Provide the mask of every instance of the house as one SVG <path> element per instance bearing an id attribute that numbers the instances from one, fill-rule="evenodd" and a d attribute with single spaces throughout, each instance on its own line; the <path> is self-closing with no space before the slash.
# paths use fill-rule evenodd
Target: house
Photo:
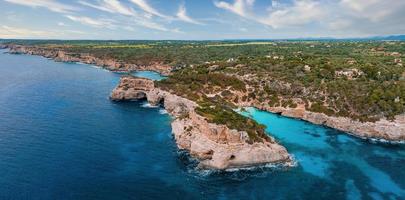
<path id="1" fill-rule="evenodd" d="M 402 55 L 398 52 L 393 52 L 389 55 L 394 56 L 400 56 Z"/>
<path id="2" fill-rule="evenodd" d="M 304 71 L 309 72 L 311 71 L 311 67 L 309 65 L 305 65 L 304 67 Z"/>
<path id="3" fill-rule="evenodd" d="M 226 62 L 228 63 L 233 62 L 236 60 L 233 58 L 229 58 Z"/>
<path id="4" fill-rule="evenodd" d="M 355 79 L 363 75 L 364 75 L 364 71 L 363 73 L 361 70 L 354 68 L 350 69 L 346 69 L 338 71 L 335 71 L 335 76 L 338 77 L 346 77 L 350 80 Z"/>

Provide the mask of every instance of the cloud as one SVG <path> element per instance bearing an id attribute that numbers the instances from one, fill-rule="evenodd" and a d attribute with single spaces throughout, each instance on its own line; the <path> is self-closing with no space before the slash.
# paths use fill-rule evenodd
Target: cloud
<path id="1" fill-rule="evenodd" d="M 140 8 L 147 13 L 166 19 L 172 19 L 172 17 L 164 15 L 148 4 L 146 0 L 130 0 L 131 2 L 135 4 Z"/>
<path id="2" fill-rule="evenodd" d="M 82 31 L 70 30 L 57 31 L 53 30 L 35 30 L 24 28 L 14 27 L 8 26 L 2 25 L 4 26 L 0 26 L 0 38 L 17 39 L 27 39 L 37 38 L 44 39 L 55 38 L 59 38 L 68 36 L 74 39 L 74 35 L 79 35 L 88 34 Z"/>
<path id="3" fill-rule="evenodd" d="M 250 10 L 255 2 L 255 0 L 235 0 L 233 4 L 227 3 L 229 2 L 219 1 L 215 1 L 214 4 L 216 7 L 224 9 L 243 17 L 248 18 L 252 17 L 251 16 L 249 9 Z"/>
<path id="4" fill-rule="evenodd" d="M 114 22 L 112 20 L 102 19 L 95 19 L 83 16 L 78 16 L 66 15 L 64 16 L 71 20 L 77 22 L 82 23 L 80 24 L 88 25 L 99 28 L 103 28 L 105 27 L 111 29 L 115 29 L 115 27 L 112 23 Z"/>
<path id="5" fill-rule="evenodd" d="M 401 0 L 343 0 L 339 3 L 345 10 L 349 11 L 352 16 L 358 18 L 362 18 L 367 19 L 373 22 L 377 22 L 385 19 L 401 11 L 403 15 L 404 13 L 405 5 L 405 1 Z"/>
<path id="6" fill-rule="evenodd" d="M 366 36 L 384 34 L 403 34 L 405 31 L 405 26 L 401 26 L 405 20 L 405 1 L 401 0 L 304 0 L 280 1 L 275 0 L 271 1 L 268 8 L 261 11 L 254 10 L 255 6 L 255 1 L 251 0 L 233 0 L 233 2 L 225 1 L 214 1 L 214 5 L 219 8 L 235 14 L 245 19 L 271 27 L 273 30 L 279 30 L 287 34 L 291 34 L 292 28 L 304 32 L 321 35 L 324 34 L 330 35 L 357 36 L 361 35 Z M 263 13 L 264 10 L 266 14 L 257 15 L 256 13 Z"/>
<path id="7" fill-rule="evenodd" d="M 194 19 L 193 19 L 187 15 L 187 13 L 186 9 L 184 5 L 180 5 L 179 9 L 176 15 L 179 20 L 190 23 L 199 25 L 203 25 L 204 24 L 200 22 Z"/>
<path id="8" fill-rule="evenodd" d="M 292 5 L 284 5 L 276 1 L 271 1 L 271 6 L 267 9 L 269 13 L 268 16 L 258 16 L 254 14 L 253 8 L 255 1 L 253 0 L 235 0 L 233 4 L 226 2 L 222 1 L 218 2 L 214 2 L 215 6 L 219 8 L 227 10 L 244 18 L 266 25 L 270 26 L 273 28 L 290 27 L 288 26 L 303 25 L 309 23 L 318 19 L 323 15 L 323 12 L 319 5 L 319 3 L 311 0 L 297 0 L 293 1 Z"/>
<path id="9" fill-rule="evenodd" d="M 268 17 L 257 19 L 257 21 L 270 26 L 274 28 L 278 28 L 294 26 L 303 25 L 313 22 L 319 21 L 326 14 L 320 3 L 315 1 L 309 0 L 297 0 L 290 6 L 286 6 L 284 7 L 279 5 L 278 3 L 270 9 L 270 13 Z"/>
<path id="10" fill-rule="evenodd" d="M 53 35 L 53 33 L 45 31 L 33 30 L 23 28 L 19 28 L 7 26 L 3 25 L 4 26 L 0 26 L 0 37 L 3 38 L 19 38 L 28 37 L 45 36 L 49 36 Z"/>
<path id="11" fill-rule="evenodd" d="M 79 9 L 75 7 L 57 2 L 53 0 L 4 0 L 4 1 L 15 4 L 32 7 L 35 8 L 39 7 L 44 8 L 50 10 L 54 12 L 63 13 L 70 13 L 73 11 L 78 11 Z"/>
<path id="12" fill-rule="evenodd" d="M 156 30 L 163 31 L 169 31 L 169 29 L 157 23 L 149 21 L 137 21 L 136 23 L 139 25 L 144 26 L 144 27 Z"/>
<path id="13" fill-rule="evenodd" d="M 117 0 L 102 0 L 104 1 L 99 1 L 99 4 L 94 4 L 83 1 L 78 1 L 80 4 L 94 8 L 100 10 L 111 13 L 116 13 L 129 16 L 136 16 L 137 14 L 133 9 L 125 7 Z"/>
<path id="14" fill-rule="evenodd" d="M 163 25 L 153 21 L 148 15 L 141 15 L 139 14 L 131 8 L 125 6 L 117 0 L 104 0 L 100 1 L 96 4 L 81 0 L 77 2 L 79 3 L 92 8 L 111 13 L 125 15 L 123 16 L 128 16 L 131 18 L 122 19 L 115 23 L 113 23 L 113 27 L 121 27 L 125 30 L 131 31 L 135 30 L 131 27 L 136 25 L 155 30 L 168 32 L 170 31 L 175 32 L 175 29 L 171 29 L 167 28 Z M 83 18 L 79 19 L 75 19 L 73 20 L 83 23 L 81 24 L 86 24 L 98 27 L 101 27 L 101 25 L 98 25 L 95 20 L 87 18 Z M 157 11 L 152 8 L 144 1 L 137 2 L 147 10 L 156 14 Z M 192 20 L 190 17 L 188 20 Z M 192 21 L 196 23 L 198 21 Z"/>
<path id="15" fill-rule="evenodd" d="M 60 26 L 68 26 L 66 24 L 62 22 L 58 22 L 57 25 Z"/>

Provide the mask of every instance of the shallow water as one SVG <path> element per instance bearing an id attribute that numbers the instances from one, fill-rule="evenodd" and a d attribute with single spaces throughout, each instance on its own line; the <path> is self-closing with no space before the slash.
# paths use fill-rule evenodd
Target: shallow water
<path id="1" fill-rule="evenodd" d="M 298 167 L 307 173 L 324 180 L 331 184 L 336 184 L 344 186 L 346 195 L 350 199 L 366 198 L 367 197 L 375 198 L 379 197 L 384 198 L 405 198 L 405 171 L 401 170 L 404 166 L 405 162 L 405 150 L 404 145 L 374 144 L 354 137 L 339 131 L 316 125 L 307 122 L 286 117 L 252 108 L 247 108 L 241 113 L 254 119 L 258 122 L 267 126 L 266 131 L 270 133 L 282 144 L 288 149 L 298 163 Z"/>
<path id="2" fill-rule="evenodd" d="M 114 103 L 108 100 L 108 96 L 119 80 L 120 75 L 85 65 L 58 63 L 36 56 L 0 54 L 0 199 L 198 199 L 347 199 L 370 198 L 379 199 L 399 199 L 404 197 L 405 175 L 403 168 L 405 161 L 405 146 L 394 145 L 372 144 L 336 131 L 304 122 L 250 109 L 249 112 L 260 122 L 268 125 L 268 130 L 298 159 L 298 166 L 290 169 L 280 168 L 262 168 L 232 172 L 211 172 L 194 170 L 195 163 L 184 154 L 178 152 L 172 137 L 170 125 L 171 119 L 161 107 L 150 107 L 146 102 Z"/>
<path id="3" fill-rule="evenodd" d="M 158 73 L 153 71 L 138 71 L 131 74 L 137 77 L 146 78 L 153 80 L 157 80 L 157 81 L 165 79 L 166 77 L 161 75 L 161 74 Z"/>

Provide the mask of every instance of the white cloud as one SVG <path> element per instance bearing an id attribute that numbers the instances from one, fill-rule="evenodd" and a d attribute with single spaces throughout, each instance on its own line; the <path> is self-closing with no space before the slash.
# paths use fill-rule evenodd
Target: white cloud
<path id="1" fill-rule="evenodd" d="M 114 23 L 114 27 L 121 27 L 125 30 L 131 31 L 135 30 L 131 27 L 135 25 L 144 27 L 150 29 L 167 32 L 172 30 L 159 23 L 152 21 L 151 17 L 152 13 L 153 15 L 164 16 L 156 13 L 158 12 L 152 8 L 144 1 L 137 2 L 145 9 L 150 11 L 144 15 L 139 14 L 131 8 L 124 5 L 117 0 L 101 0 L 96 4 L 90 3 L 86 1 L 77 1 L 81 4 L 92 8 L 111 13 L 119 14 L 130 17 L 132 18 L 127 18 L 123 20 L 120 20 L 116 23 Z M 83 18 L 81 19 L 76 19 L 74 20 L 85 24 L 102 27 L 93 22 L 96 20 L 94 20 Z"/>
<path id="2" fill-rule="evenodd" d="M 71 38 L 75 38 L 76 35 L 80 35 L 87 34 L 87 33 L 81 31 L 73 30 L 65 30 L 61 31 L 51 30 L 36 30 L 24 28 L 14 27 L 8 26 L 2 25 L 4 26 L 0 26 L 0 38 L 15 39 L 30 39 L 35 38 L 44 39 L 57 38 L 59 39 L 67 36 Z"/>
<path id="3" fill-rule="evenodd" d="M 66 24 L 62 22 L 58 22 L 57 25 L 60 26 L 68 26 Z"/>
<path id="4" fill-rule="evenodd" d="M 32 7 L 35 8 L 39 7 L 51 10 L 51 11 L 61 13 L 70 13 L 70 12 L 79 10 L 78 8 L 68 5 L 57 2 L 53 0 L 4 0 L 4 1 L 15 4 Z"/>
<path id="5" fill-rule="evenodd" d="M 339 3 L 344 9 L 350 12 L 353 17 L 364 18 L 372 21 L 373 22 L 378 22 L 387 18 L 401 11 L 404 15 L 405 5 L 405 0 L 343 0 Z"/>
<path id="6" fill-rule="evenodd" d="M 99 28 L 104 28 L 114 29 L 115 27 L 113 24 L 113 20 L 103 19 L 95 19 L 83 16 L 78 16 L 66 15 L 64 16 L 73 21 L 78 22 L 85 25 L 88 25 Z"/>
<path id="7" fill-rule="evenodd" d="M 227 10 L 240 16 L 247 19 L 266 25 L 270 26 L 273 28 L 279 28 L 299 25 L 303 25 L 317 20 L 322 17 L 324 12 L 321 8 L 319 3 L 312 0 L 295 0 L 292 5 L 287 6 L 282 4 L 277 1 L 271 1 L 271 7 L 268 8 L 269 16 L 256 16 L 253 11 L 253 7 L 255 2 L 254 0 L 235 0 L 233 4 L 228 3 L 223 1 L 219 2 L 214 2 L 215 6 L 219 8 Z"/>
<path id="8" fill-rule="evenodd" d="M 148 28 L 161 31 L 169 31 L 169 29 L 159 24 L 154 22 L 148 21 L 144 20 L 146 21 L 141 20 L 143 21 L 138 21 L 136 22 L 137 24 L 142 26 Z"/>
<path id="9" fill-rule="evenodd" d="M 244 32 L 248 32 L 248 30 L 249 29 L 245 28 L 241 27 L 243 28 L 239 28 L 239 31 Z"/>
<path id="10" fill-rule="evenodd" d="M 352 24 L 353 23 L 349 20 L 341 19 L 336 19 L 338 20 L 333 20 L 335 21 L 330 22 L 328 26 L 333 30 L 338 30 L 345 29 L 351 26 Z"/>
<path id="11" fill-rule="evenodd" d="M 151 6 L 150 6 L 146 0 L 129 0 L 135 4 L 144 11 L 152 15 L 154 15 L 162 18 L 169 19 L 173 19 L 169 16 L 167 16 L 161 13 Z"/>
<path id="12" fill-rule="evenodd" d="M 253 9 L 256 8 L 253 0 L 235 0 L 231 3 L 228 1 L 214 1 L 215 6 L 233 13 L 245 19 L 268 26 L 273 28 L 273 33 L 276 29 L 287 34 L 291 34 L 292 27 L 303 32 L 320 35 L 325 34 L 329 35 L 352 36 L 357 36 L 361 35 L 365 36 L 385 34 L 404 34 L 405 30 L 405 26 L 402 25 L 405 20 L 405 0 L 296 0 L 286 3 L 285 1 L 273 0 L 269 2 L 269 7 L 262 11 L 267 11 L 267 15 L 256 15 L 261 12 Z"/>
<path id="13" fill-rule="evenodd" d="M 324 10 L 319 2 L 314 1 L 310 0 L 298 0 L 294 1 L 293 5 L 284 7 L 279 5 L 277 2 L 276 7 L 273 7 L 273 9 L 270 9 L 270 13 L 268 17 L 260 19 L 257 19 L 257 21 L 275 28 L 289 27 L 291 26 L 304 25 L 312 22 L 316 22 L 322 19 L 325 14 Z"/>
<path id="14" fill-rule="evenodd" d="M 28 37 L 45 36 L 50 36 L 54 34 L 51 32 L 35 30 L 31 30 L 29 29 L 12 27 L 3 25 L 4 26 L 0 26 L 0 37 L 3 38 L 24 38 Z"/>
<path id="15" fill-rule="evenodd" d="M 215 1 L 214 4 L 216 7 L 224 9 L 234 13 L 243 17 L 249 18 L 251 17 L 250 10 L 252 7 L 255 1 L 256 0 L 235 0 L 233 4 L 227 3 L 229 2 L 219 1 Z"/>
<path id="16" fill-rule="evenodd" d="M 184 5 L 180 5 L 179 9 L 176 15 L 179 20 L 190 23 L 200 25 L 204 24 L 200 22 L 194 19 L 193 19 L 187 15 L 187 13 L 186 9 Z"/>
<path id="17" fill-rule="evenodd" d="M 128 8 L 123 5 L 117 0 L 102 0 L 104 1 L 99 1 L 99 4 L 94 4 L 84 1 L 78 1 L 80 4 L 91 7 L 97 9 L 107 12 L 112 13 L 116 13 L 129 16 L 135 16 L 137 15 L 135 11 L 133 9 L 129 8 Z"/>

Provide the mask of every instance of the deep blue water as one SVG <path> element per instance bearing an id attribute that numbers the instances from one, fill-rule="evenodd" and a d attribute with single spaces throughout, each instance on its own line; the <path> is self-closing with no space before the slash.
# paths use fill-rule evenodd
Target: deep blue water
<path id="1" fill-rule="evenodd" d="M 372 144 L 336 131 L 304 122 L 254 110 L 249 110 L 256 120 L 267 125 L 269 130 L 295 157 L 298 161 L 297 167 L 289 169 L 260 169 L 232 172 L 201 172 L 193 170 L 194 163 L 178 152 L 171 134 L 170 117 L 160 108 L 148 108 L 144 102 L 116 103 L 109 101 L 108 96 L 119 80 L 120 75 L 86 65 L 76 64 L 58 63 L 36 56 L 2 54 L 3 50 L 0 54 L 0 199 L 318 199 L 322 198 L 337 199 L 397 199 L 404 198 L 405 178 L 405 146 L 395 145 Z"/>

